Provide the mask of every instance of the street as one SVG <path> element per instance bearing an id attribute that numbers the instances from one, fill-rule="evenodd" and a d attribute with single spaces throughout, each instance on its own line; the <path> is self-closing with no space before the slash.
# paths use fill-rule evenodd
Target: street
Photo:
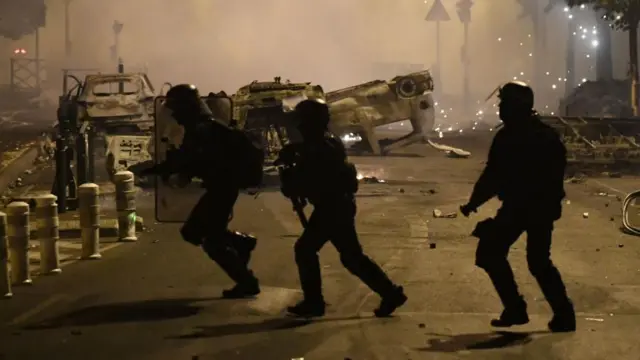
<path id="1" fill-rule="evenodd" d="M 640 321 L 640 239 L 620 232 L 620 197 L 636 189 L 638 178 L 600 178 L 565 185 L 568 195 L 563 218 L 557 223 L 552 257 L 563 276 L 578 313 L 578 331 L 573 334 L 549 334 L 545 327 L 552 313 L 527 269 L 524 238 L 513 247 L 510 259 L 522 291 L 528 301 L 531 324 L 496 333 L 488 323 L 503 310 L 486 274 L 474 266 L 476 240 L 469 235 L 476 222 L 494 214 L 500 203 L 493 200 L 469 218 L 434 218 L 434 209 L 450 214 L 466 201 L 486 157 L 486 144 L 474 144 L 469 159 L 448 158 L 444 153 L 415 144 L 407 151 L 421 156 L 353 157 L 363 178 L 358 198 L 358 228 L 365 251 L 405 288 L 409 301 L 390 319 L 377 319 L 371 314 L 380 299 L 345 270 L 331 244 L 320 252 L 325 296 L 330 305 L 326 317 L 312 322 L 287 318 L 284 309 L 300 299 L 298 278 L 293 256 L 293 244 L 302 230 L 290 204 L 276 191 L 262 192 L 257 198 L 242 195 L 236 207 L 232 228 L 257 235 L 259 241 L 250 265 L 260 280 L 263 292 L 253 300 L 219 300 L 221 290 L 233 285 L 200 249 L 181 241 L 178 224 L 154 224 L 153 195 L 139 196 L 138 209 L 149 229 L 140 235 L 140 241 L 113 249 L 101 261 L 70 264 L 60 276 L 40 278 L 30 287 L 14 288 L 14 298 L 3 302 L 0 312 L 2 322 L 0 359 L 123 360 L 225 359 L 307 359 L 507 359 L 636 359 L 640 349 L 635 329 Z"/>

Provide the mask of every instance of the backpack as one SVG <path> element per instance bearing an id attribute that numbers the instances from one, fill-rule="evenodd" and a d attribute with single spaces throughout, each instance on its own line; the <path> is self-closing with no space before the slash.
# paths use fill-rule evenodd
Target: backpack
<path id="1" fill-rule="evenodd" d="M 231 127 L 229 135 L 230 153 L 233 160 L 231 167 L 233 174 L 235 183 L 241 189 L 255 188 L 262 186 L 263 176 L 263 170 L 265 157 L 263 149 L 250 138 L 249 134 L 242 130 Z"/>

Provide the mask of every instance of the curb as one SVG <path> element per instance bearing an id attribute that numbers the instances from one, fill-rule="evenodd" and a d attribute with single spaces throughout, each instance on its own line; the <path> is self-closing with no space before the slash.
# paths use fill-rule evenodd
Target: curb
<path id="1" fill-rule="evenodd" d="M 37 198 L 44 195 L 51 194 L 51 190 L 39 190 L 33 191 L 31 189 L 14 196 L 10 196 L 8 203 L 15 202 L 19 201 L 28 203 L 31 209 L 35 209 L 35 202 Z M 116 193 L 115 189 L 115 185 L 108 183 L 100 183 L 99 186 L 101 191 L 98 195 L 98 198 L 101 199 L 113 197 Z M 103 192 L 102 189 L 108 189 Z M 72 200 L 71 198 L 66 201 Z"/>
<path id="2" fill-rule="evenodd" d="M 30 169 L 38 156 L 38 145 L 28 145 L 23 151 L 0 170 L 0 194 L 4 193 L 15 180 L 22 175 L 25 171 Z"/>
<path id="3" fill-rule="evenodd" d="M 81 236 L 80 220 L 61 220 L 59 224 L 59 235 L 60 239 L 80 238 Z M 117 237 L 119 228 L 117 219 L 112 218 L 100 219 L 100 226 L 99 233 L 101 237 Z M 37 220 L 30 220 L 30 235 L 32 240 L 37 240 Z M 136 232 L 141 232 L 145 230 L 144 221 L 143 217 L 137 216 L 136 219 Z"/>

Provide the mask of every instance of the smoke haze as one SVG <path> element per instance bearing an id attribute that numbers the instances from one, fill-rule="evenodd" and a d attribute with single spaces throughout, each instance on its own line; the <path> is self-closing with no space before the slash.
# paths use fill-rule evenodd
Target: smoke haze
<path id="1" fill-rule="evenodd" d="M 230 93 L 253 80 L 269 80 L 276 76 L 295 81 L 309 81 L 323 85 L 328 91 L 377 78 L 390 78 L 402 69 L 399 64 L 415 64 L 429 68 L 436 62 L 435 24 L 424 20 L 433 1 L 411 0 L 138 0 L 72 0 L 70 8 L 71 39 L 73 44 L 72 60 L 64 60 L 64 5 L 62 0 L 50 0 L 47 27 L 41 31 L 41 54 L 48 64 L 50 83 L 60 82 L 56 70 L 65 67 L 114 69 L 109 47 L 114 43 L 112 24 L 115 19 L 124 24 L 120 39 L 119 53 L 128 69 L 146 66 L 157 88 L 164 82 L 193 82 L 206 91 L 224 90 Z M 484 97 L 502 82 L 522 72 L 529 75 L 533 69 L 529 54 L 533 49 L 527 36 L 533 30 L 530 19 L 517 19 L 521 10 L 517 2 L 511 1 L 475 1 L 470 28 L 470 89 L 476 98 Z M 463 28 L 456 16 L 454 0 L 442 0 L 452 20 L 441 24 L 442 64 L 442 82 L 435 84 L 445 93 L 459 95 L 462 90 L 461 48 L 463 40 Z M 546 17 L 546 54 L 537 57 L 548 71 L 561 77 L 565 68 L 564 58 L 567 32 L 566 17 L 558 10 Z M 628 58 L 626 34 L 614 34 L 614 69 L 617 77 L 625 77 Z M 579 78 L 594 78 L 594 56 L 587 60 L 580 51 L 577 56 Z M 6 41 L 3 47 L 20 46 L 33 50 L 33 38 L 26 38 L 10 44 Z M 584 16 L 587 24 L 596 25 L 590 16 Z"/>

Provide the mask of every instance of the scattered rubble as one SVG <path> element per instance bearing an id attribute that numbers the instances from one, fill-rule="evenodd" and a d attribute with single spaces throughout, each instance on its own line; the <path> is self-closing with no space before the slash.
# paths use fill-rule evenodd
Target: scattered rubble
<path id="1" fill-rule="evenodd" d="M 631 84 L 629 80 L 613 80 L 611 81 L 588 81 L 575 88 L 560 104 L 559 112 L 571 116 L 606 117 L 632 117 L 632 110 L 630 102 L 631 96 Z"/>
<path id="2" fill-rule="evenodd" d="M 386 181 L 378 178 L 374 176 L 363 176 L 359 174 L 358 176 L 358 180 L 363 183 L 368 184 L 373 184 L 386 183 Z"/>

